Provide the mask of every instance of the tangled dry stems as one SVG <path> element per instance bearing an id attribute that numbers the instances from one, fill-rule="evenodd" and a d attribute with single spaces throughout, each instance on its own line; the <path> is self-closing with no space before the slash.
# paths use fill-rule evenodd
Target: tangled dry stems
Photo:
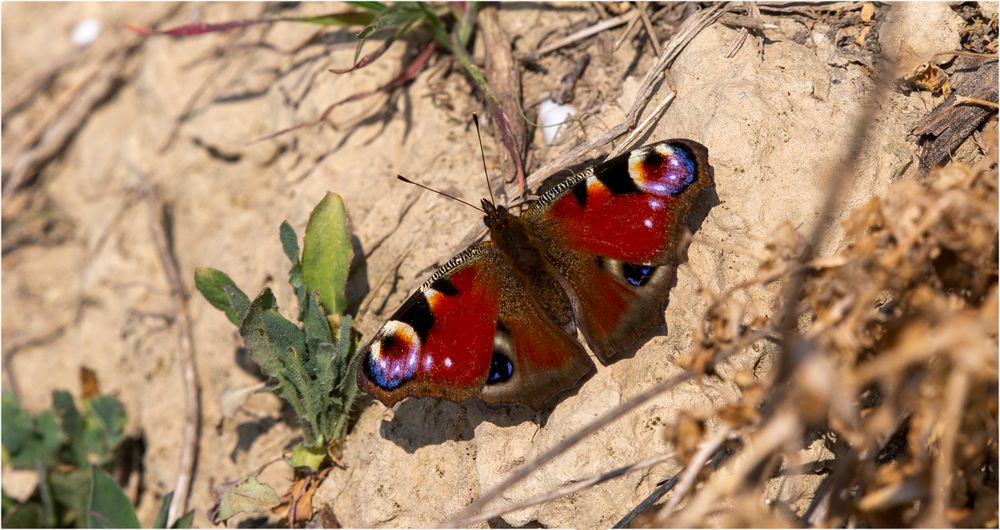
<path id="1" fill-rule="evenodd" d="M 807 263 L 803 299 L 798 301 L 797 340 L 773 356 L 795 354 L 800 360 L 789 374 L 774 370 L 761 380 L 745 369 L 730 377 L 741 395 L 719 409 L 682 415 L 668 433 L 679 461 L 686 465 L 681 483 L 656 513 L 643 515 L 636 525 L 665 526 L 979 526 L 997 526 L 997 381 L 997 154 L 995 149 L 974 166 L 955 162 L 920 179 L 896 182 L 882 198 L 874 198 L 851 213 L 844 227 L 846 243 L 835 253 Z M 804 240 L 789 225 L 766 245 L 756 278 L 715 297 L 696 336 L 697 352 L 680 361 L 700 377 L 720 377 L 719 352 L 774 324 L 766 311 L 740 302 L 733 293 L 752 284 L 771 285 L 788 276 L 803 248 Z M 808 472 L 825 476 L 810 500 L 785 493 L 781 477 Z M 717 449 L 726 457 L 717 470 L 706 467 L 705 441 L 735 430 L 747 433 Z M 827 458 L 805 457 L 805 449 L 818 439 Z M 995 124 L 990 132 L 985 145 L 997 145 Z"/>

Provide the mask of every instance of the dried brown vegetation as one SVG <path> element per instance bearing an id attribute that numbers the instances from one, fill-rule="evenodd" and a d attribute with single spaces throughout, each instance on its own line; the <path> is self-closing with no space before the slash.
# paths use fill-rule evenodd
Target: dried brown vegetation
<path id="1" fill-rule="evenodd" d="M 697 340 L 698 351 L 684 361 L 701 377 L 729 377 L 741 391 L 728 405 L 682 418 L 668 435 L 688 469 L 662 509 L 639 517 L 636 524 L 691 526 L 997 526 L 997 143 L 995 121 L 985 145 L 994 145 L 990 154 L 973 166 L 957 162 L 935 170 L 920 180 L 903 180 L 855 210 L 844 227 L 847 241 L 837 252 L 808 262 L 795 339 L 778 356 L 794 356 L 797 362 L 775 358 L 775 365 L 792 366 L 788 371 L 772 370 L 761 381 L 745 370 L 728 376 L 723 353 L 742 346 L 755 334 L 777 326 L 764 310 L 740 302 L 734 291 L 716 295 Z M 805 241 L 790 227 L 768 244 L 756 278 L 739 287 L 776 282 L 794 268 Z M 780 477 L 809 473 L 826 476 L 811 499 L 785 499 Z M 817 439 L 826 447 L 827 459 L 804 459 L 802 451 Z M 729 442 L 714 433 L 742 432 Z"/>

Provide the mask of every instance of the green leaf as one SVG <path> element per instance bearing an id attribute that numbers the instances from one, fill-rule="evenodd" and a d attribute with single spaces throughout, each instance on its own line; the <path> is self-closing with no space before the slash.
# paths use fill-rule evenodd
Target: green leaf
<path id="1" fill-rule="evenodd" d="M 289 465 L 296 469 L 302 468 L 306 468 L 313 471 L 318 471 L 327 458 L 327 454 L 324 446 L 320 445 L 317 447 L 308 447 L 302 443 L 298 443 L 292 448 L 291 453 L 286 459 Z"/>
<path id="2" fill-rule="evenodd" d="M 57 454 L 62 444 L 64 438 L 62 430 L 57 422 L 55 413 L 51 409 L 43 412 L 35 417 L 35 427 L 39 437 L 38 441 L 39 457 L 46 465 L 51 465 L 55 463 Z"/>
<path id="3" fill-rule="evenodd" d="M 88 503 L 90 498 L 91 480 L 91 472 L 88 465 L 70 472 L 64 473 L 54 472 L 49 474 L 48 480 L 51 490 L 52 498 L 62 514 L 63 524 L 74 524 L 78 527 L 85 527 L 87 523 Z"/>
<path id="4" fill-rule="evenodd" d="M 275 352 L 271 341 L 264 327 L 264 316 L 267 311 L 277 309 L 277 304 L 273 294 L 270 289 L 265 289 L 251 304 L 241 325 L 240 332 L 245 341 L 253 359 L 258 365 L 266 376 L 276 379 L 280 377 L 282 366 Z"/>
<path id="5" fill-rule="evenodd" d="M 375 1 L 348 1 L 347 4 L 353 7 L 357 7 L 368 11 L 376 14 L 381 12 L 385 10 L 386 8 L 385 4 Z"/>
<path id="6" fill-rule="evenodd" d="M 212 519 L 215 524 L 227 520 L 240 513 L 257 513 L 266 511 L 278 505 L 280 501 L 276 492 L 269 485 L 260 482 L 256 477 L 252 476 L 222 490 L 217 500 L 217 507 L 212 512 Z"/>
<path id="7" fill-rule="evenodd" d="M 175 529 L 187 529 L 192 527 L 193 520 L 195 511 L 191 510 L 176 520 L 170 528 Z"/>
<path id="8" fill-rule="evenodd" d="M 333 339 L 330 330 L 330 325 L 322 308 L 320 307 L 318 298 L 315 293 L 308 298 L 306 309 L 303 319 L 304 330 L 310 350 L 314 350 L 321 343 L 331 343 Z"/>
<path id="9" fill-rule="evenodd" d="M 353 249 L 347 229 L 346 216 L 342 200 L 338 195 L 328 192 L 324 198 L 311 213 L 304 237 L 302 263 L 302 268 L 305 284 L 309 292 L 318 291 L 320 301 L 329 314 L 342 314 L 346 308 L 345 287 L 351 261 L 353 257 Z"/>
<path id="10" fill-rule="evenodd" d="M 377 15 L 358 35 L 358 41 L 353 62 L 357 63 L 364 45 L 370 36 L 381 29 L 388 26 L 400 26 L 393 38 L 398 38 L 411 26 L 421 19 L 423 15 L 416 3 L 397 3 L 387 7 L 383 6 L 381 10 L 377 11 Z"/>
<path id="11" fill-rule="evenodd" d="M 17 469 L 37 469 L 39 460 L 44 466 L 52 465 L 56 460 L 56 455 L 62 445 L 63 434 L 56 420 L 55 412 L 48 409 L 34 418 L 22 407 L 13 392 L 5 391 L 2 396 L 2 425 L 0 425 L 0 435 L 3 447 L 9 457 L 11 466 Z"/>
<path id="12" fill-rule="evenodd" d="M 196 287 L 211 305 L 224 312 L 229 320 L 236 326 L 240 325 L 249 305 L 249 300 L 245 293 L 239 289 L 233 280 L 223 272 L 212 268 L 202 267 L 196 269 L 194 278 Z"/>
<path id="13" fill-rule="evenodd" d="M 174 494 L 173 492 L 169 492 L 163 499 L 160 508 L 152 525 L 152 528 L 167 528 L 167 521 L 169 513 L 169 507 Z"/>
<path id="14" fill-rule="evenodd" d="M 84 421 L 75 404 L 74 399 L 70 393 L 64 390 L 55 390 L 52 394 L 53 409 L 58 419 L 64 433 L 67 438 L 72 441 L 82 433 Z"/>
<path id="15" fill-rule="evenodd" d="M 390 26 L 402 25 L 422 18 L 423 14 L 418 3 L 399 3 L 393 4 L 385 8 L 378 12 L 374 20 L 359 33 L 358 38 L 362 40 L 366 39 L 375 32 L 385 27 Z"/>
<path id="16" fill-rule="evenodd" d="M 420 11 L 421 15 L 431 28 L 434 37 L 436 42 L 447 50 L 454 52 L 455 47 L 452 44 L 451 37 L 447 32 L 442 20 L 422 2 L 415 2 L 415 7 Z"/>
<path id="17" fill-rule="evenodd" d="M 96 466 L 91 466 L 91 486 L 87 514 L 88 528 L 140 528 L 140 524 L 129 499 L 110 475 Z"/>
<path id="18" fill-rule="evenodd" d="M 300 250 L 298 245 L 297 236 L 294 230 L 288 222 L 284 221 L 280 226 L 279 231 L 279 237 L 282 244 L 283 250 L 291 263 L 291 267 L 289 271 L 289 283 L 292 287 L 296 295 L 299 306 L 299 318 L 301 319 L 305 309 L 307 293 L 302 273 L 302 266 L 300 256 Z"/>
<path id="19" fill-rule="evenodd" d="M 293 21 L 328 26 L 354 26 L 359 25 L 364 26 L 371 23 L 374 17 L 373 13 L 355 12 L 345 12 L 343 13 L 332 13 L 324 15 L 314 16 L 305 16 L 292 18 Z"/>
<path id="20" fill-rule="evenodd" d="M 85 428 L 83 436 L 84 451 L 89 464 L 103 465 L 111 461 L 115 450 L 124 437 L 124 429 L 126 420 L 124 408 L 120 401 L 111 396 L 97 396 L 85 402 Z"/>
<path id="21" fill-rule="evenodd" d="M 4 448 L 14 459 L 31 445 L 34 431 L 30 414 L 22 408 L 16 396 L 10 391 L 3 391 L 2 396 L 2 409 L 0 409 L 0 439 Z M 14 466 L 20 469 L 33 467 L 33 457 L 28 459 L 27 465 L 23 467 Z"/>
<path id="22" fill-rule="evenodd" d="M 44 522 L 44 509 L 38 502 L 27 502 L 8 510 L 6 508 L 3 513 L 2 526 L 5 528 L 43 528 L 47 526 Z"/>
<path id="23" fill-rule="evenodd" d="M 293 266 L 300 263 L 300 250 L 298 244 L 297 236 L 292 226 L 287 221 L 283 221 L 279 228 L 279 236 L 284 252 Z"/>

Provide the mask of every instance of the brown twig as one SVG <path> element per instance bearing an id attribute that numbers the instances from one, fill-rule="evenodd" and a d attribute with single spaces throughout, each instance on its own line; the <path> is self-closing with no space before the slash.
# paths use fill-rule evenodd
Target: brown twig
<path id="1" fill-rule="evenodd" d="M 612 51 L 617 51 L 620 46 L 633 34 L 635 29 L 640 21 L 640 17 L 637 10 L 635 10 L 624 16 L 631 16 L 628 24 L 625 29 L 621 34 L 612 47 Z"/>
<path id="2" fill-rule="evenodd" d="M 968 393 L 970 378 L 966 368 L 959 363 L 948 378 L 944 399 L 944 407 L 941 412 L 940 419 L 943 429 L 937 457 L 932 468 L 932 487 L 930 504 L 926 522 L 928 526 L 945 527 L 954 525 L 945 515 L 950 499 L 953 481 L 955 480 L 953 466 L 958 436 L 961 430 L 964 405 Z"/>
<path id="3" fill-rule="evenodd" d="M 616 17 L 600 22 L 582 30 L 573 33 L 537 50 L 530 55 L 531 59 L 536 59 L 546 54 L 597 34 L 609 29 L 622 25 L 629 21 L 634 15 L 629 14 Z"/>
<path id="4" fill-rule="evenodd" d="M 744 486 L 743 477 L 747 476 L 762 462 L 769 458 L 774 450 L 797 438 L 801 432 L 801 426 L 795 413 L 789 409 L 772 417 L 733 465 L 731 472 L 724 476 L 720 474 L 713 475 L 709 481 L 688 504 L 683 511 L 679 512 L 676 519 L 670 521 L 674 527 L 692 527 L 699 526 L 698 522 L 717 504 L 718 499 L 728 497 L 735 489 Z M 661 524 L 667 522 L 660 519 Z"/>
<path id="5" fill-rule="evenodd" d="M 516 156 L 523 160 L 527 143 L 529 126 L 522 112 L 522 93 L 520 69 L 512 53 L 511 42 L 501 27 L 497 17 L 497 10 L 495 6 L 489 6 L 481 9 L 478 15 L 479 24 L 484 46 L 490 52 L 486 54 L 484 74 L 499 106 L 509 121 L 509 130 L 512 137 L 514 153 L 501 157 L 501 170 L 503 175 L 511 176 L 512 181 L 518 174 L 518 162 L 512 157 Z M 506 194 L 506 184 L 502 178 L 489 183 L 491 187 Z M 501 124 L 494 121 L 495 137 L 503 139 L 503 131 L 499 130 Z M 522 194 L 524 181 L 517 182 Z M 519 176 L 523 178 L 523 166 Z"/>
<path id="6" fill-rule="evenodd" d="M 659 512 L 658 516 L 659 520 L 665 520 L 671 516 L 685 496 L 694 484 L 703 467 L 730 435 L 732 429 L 727 425 L 723 425 L 710 439 L 702 443 L 698 450 L 692 457 L 690 462 L 684 471 L 673 493 L 668 501 Z"/>
<path id="7" fill-rule="evenodd" d="M 996 109 L 1000 108 L 997 102 L 990 101 L 978 98 L 959 96 L 957 96 L 955 100 L 955 105 L 967 104 L 971 104 L 989 108 Z"/>
<path id="8" fill-rule="evenodd" d="M 168 528 L 185 513 L 197 458 L 201 419 L 200 387 L 196 369 L 192 328 L 187 303 L 187 296 L 180 270 L 169 236 L 169 222 L 164 205 L 145 175 L 140 176 L 147 181 L 144 193 L 149 209 L 149 221 L 151 236 L 173 299 L 178 336 L 178 361 L 181 371 L 185 404 L 184 422 L 177 475 L 175 480 L 172 500 L 168 510 Z"/>
<path id="9" fill-rule="evenodd" d="M 82 49 L 75 48 L 52 63 L 39 68 L 29 73 L 7 90 L 2 103 L 2 112 L 4 121 L 8 119 L 24 105 L 52 84 L 66 68 L 79 60 L 82 54 Z"/>
<path id="10" fill-rule="evenodd" d="M 654 28 L 647 12 L 645 3 L 641 2 L 636 2 L 634 5 L 637 11 L 649 38 L 656 56 L 659 57 L 662 52 L 662 48 L 658 39 L 656 36 Z"/>

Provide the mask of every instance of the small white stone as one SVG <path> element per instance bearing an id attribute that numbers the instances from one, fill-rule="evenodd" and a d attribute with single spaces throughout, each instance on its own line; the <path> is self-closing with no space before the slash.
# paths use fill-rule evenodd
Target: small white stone
<path id="1" fill-rule="evenodd" d="M 99 35 L 101 30 L 101 23 L 98 19 L 89 18 L 81 21 L 74 27 L 71 38 L 73 44 L 78 47 L 86 47 L 93 43 Z"/>
<path id="2" fill-rule="evenodd" d="M 560 130 L 562 122 L 576 113 L 576 109 L 571 105 L 561 105 L 551 100 L 547 99 L 541 102 L 539 109 L 539 120 L 542 127 L 543 137 L 546 144 L 551 144 Z"/>
<path id="3" fill-rule="evenodd" d="M 811 37 L 814 45 L 818 46 L 822 44 L 827 39 L 826 35 L 820 32 L 813 32 Z"/>

